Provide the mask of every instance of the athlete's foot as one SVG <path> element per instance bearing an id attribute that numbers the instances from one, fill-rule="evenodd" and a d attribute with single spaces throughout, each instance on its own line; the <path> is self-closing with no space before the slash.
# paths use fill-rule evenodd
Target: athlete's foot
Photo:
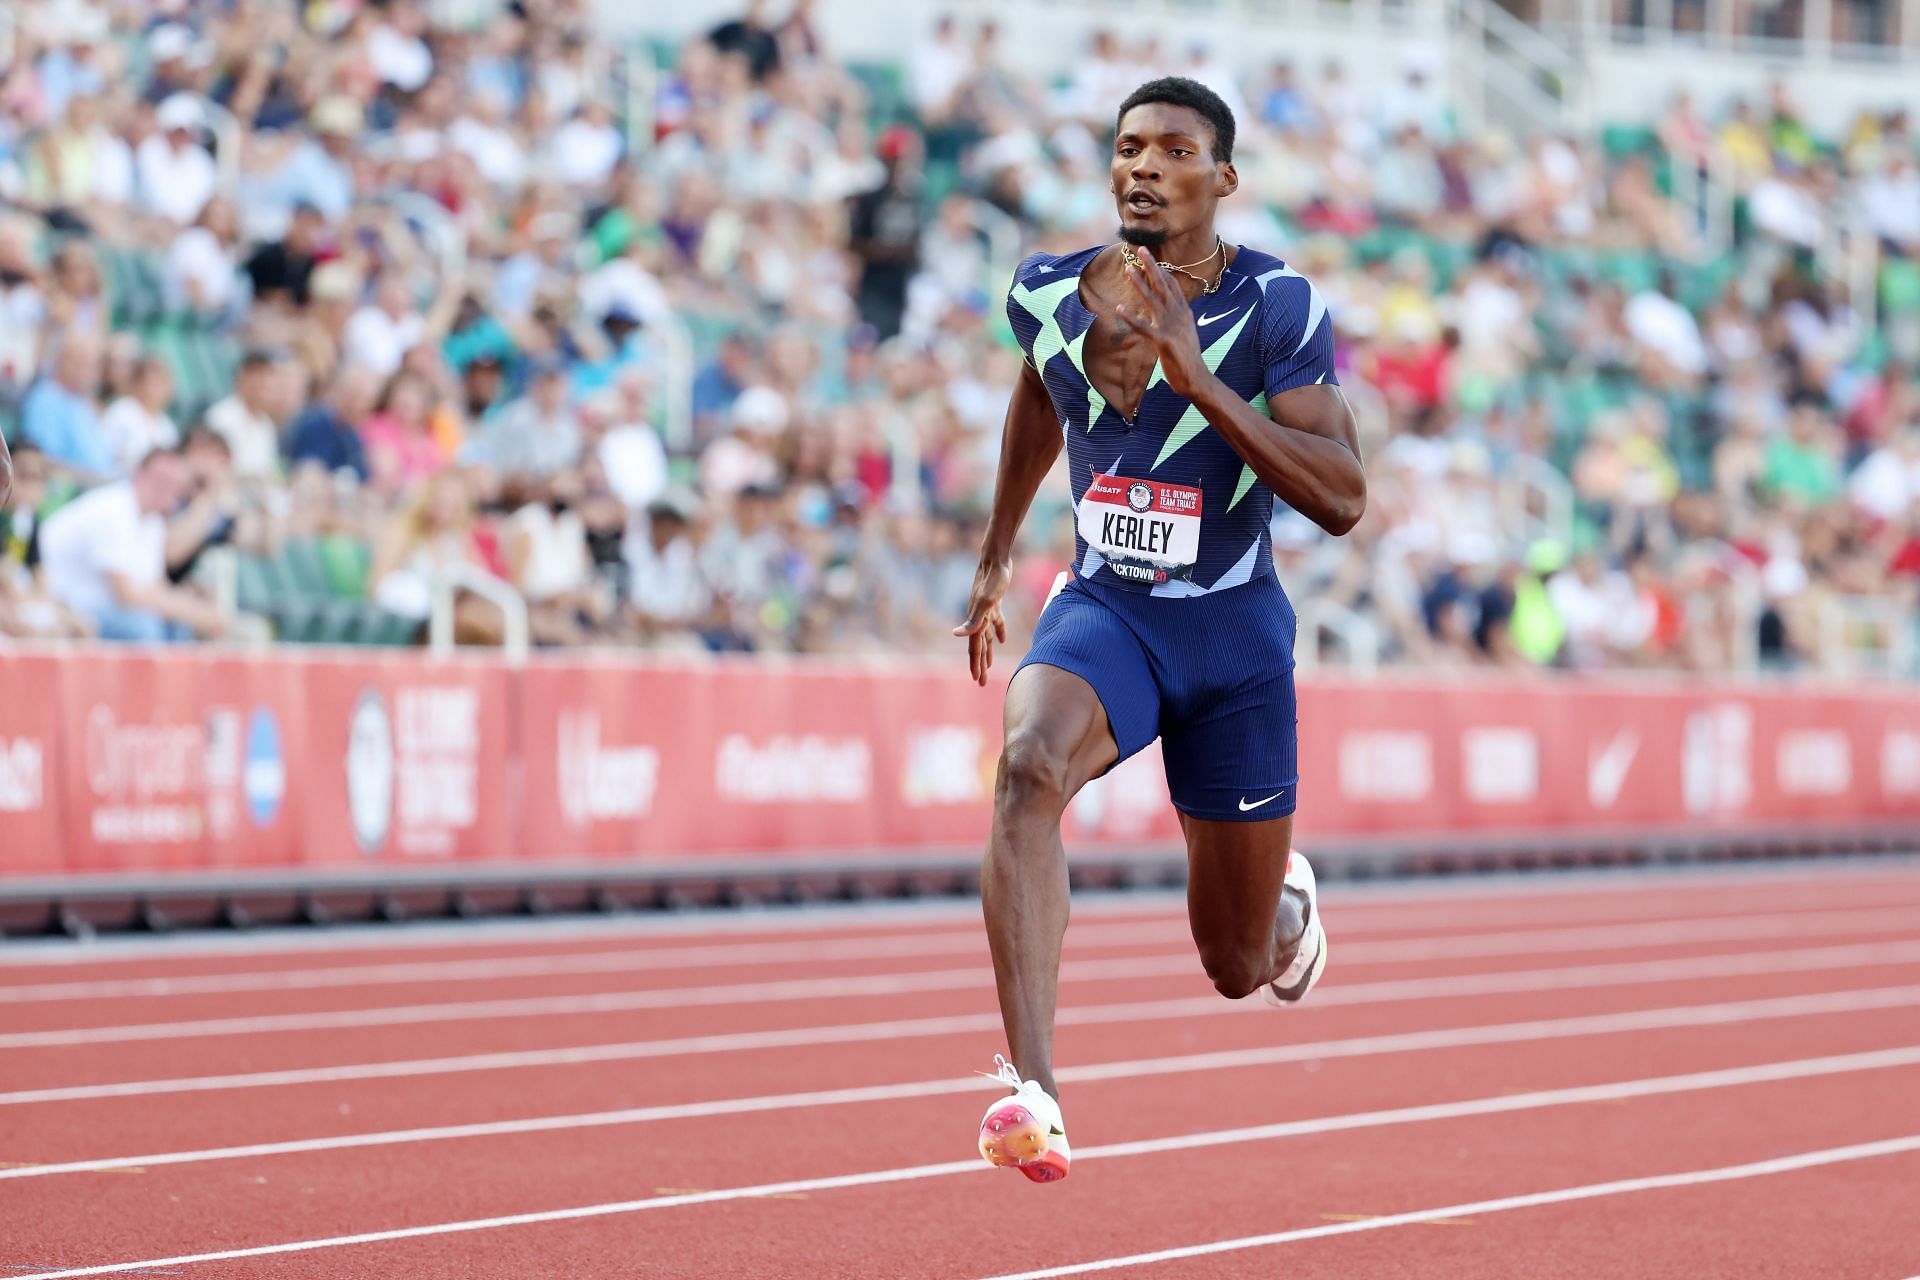
<path id="1" fill-rule="evenodd" d="M 982 1157 L 995 1166 L 1016 1168 L 1036 1183 L 1056 1181 L 1068 1176 L 1070 1153 L 1059 1103 L 1036 1081 L 1022 1079 L 1016 1068 L 996 1054 L 996 1078 L 1007 1084 L 1014 1092 L 990 1105 L 980 1125 L 978 1147 Z"/>
<path id="2" fill-rule="evenodd" d="M 1301 1001 L 1319 981 L 1326 965 L 1328 945 L 1317 902 L 1317 886 L 1313 871 L 1305 856 L 1296 851 L 1291 854 L 1283 889 L 1295 889 L 1305 897 L 1304 929 L 1299 946 L 1289 967 L 1262 989 L 1262 995 L 1268 1004 L 1278 1007 L 1288 1007 Z"/>

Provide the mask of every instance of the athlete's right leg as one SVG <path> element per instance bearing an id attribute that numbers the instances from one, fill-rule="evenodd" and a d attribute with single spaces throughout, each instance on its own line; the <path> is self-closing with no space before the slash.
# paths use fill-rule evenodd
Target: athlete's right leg
<path id="1" fill-rule="evenodd" d="M 1059 825 L 1066 806 L 1079 788 L 1111 766 L 1120 754 L 1103 703 L 1086 679 L 1060 667 L 1031 662 L 1018 671 L 1009 686 L 1005 707 L 1005 735 L 996 782 L 993 824 L 982 872 L 983 907 L 1009 1049 L 1020 1074 L 1058 1098 L 1052 1063 L 1052 1038 L 1062 940 L 1069 917 L 1069 878 Z"/>

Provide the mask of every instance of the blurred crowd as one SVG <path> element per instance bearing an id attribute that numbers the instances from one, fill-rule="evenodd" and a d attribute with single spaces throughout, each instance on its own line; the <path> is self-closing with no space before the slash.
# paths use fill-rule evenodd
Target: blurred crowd
<path id="1" fill-rule="evenodd" d="M 474 30 L 436 28 L 418 1 L 23 0 L 0 82 L 0 418 L 16 448 L 16 496 L 0 517 L 0 635 L 209 639 L 234 625 L 214 603 L 212 549 L 268 564 L 291 544 L 359 548 L 358 568 L 333 584 L 419 636 L 443 571 L 502 580 L 526 598 L 536 643 L 798 652 L 944 652 L 967 599 L 1017 356 L 1002 313 L 1006 280 L 1021 253 L 1076 248 L 1113 236 L 1106 158 L 1113 106 L 1145 78 L 1185 73 L 1220 91 L 1240 119 L 1239 192 L 1222 206 L 1222 235 L 1284 255 L 1326 294 L 1368 458 L 1370 510 L 1351 537 L 1332 541 L 1287 512 L 1275 521 L 1281 577 L 1332 654 L 1422 664 L 1792 668 L 1816 662 L 1836 628 L 1912 627 L 1920 558 L 1920 173 L 1907 117 L 1867 113 L 1843 137 L 1816 137 L 1784 87 L 1755 102 L 1696 104 L 1682 94 L 1641 138 L 1459 131 L 1434 58 L 1418 50 L 1364 84 L 1340 64 L 1233 66 L 1217 51 L 1098 35 L 1053 83 L 1012 72 L 995 26 L 937 19 L 895 67 L 845 66 L 821 40 L 808 1 L 748 9 L 700 38 L 630 56 L 594 36 L 584 0 L 515 0 Z M 1022 635 L 1072 546 L 1065 481 L 1054 481 L 1030 518 L 1008 612 Z M 1879 273 L 1861 297 L 1831 265 L 1836 226 L 1870 235 Z M 1705 171 L 1732 175 L 1735 244 L 1719 244 L 1692 193 Z M 461 590 L 455 620 L 464 641 L 498 642 L 505 619 L 487 591 Z"/>

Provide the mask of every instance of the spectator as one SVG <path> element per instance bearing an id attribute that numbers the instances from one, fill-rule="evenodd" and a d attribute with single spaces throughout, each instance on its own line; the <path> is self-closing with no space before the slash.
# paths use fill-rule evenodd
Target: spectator
<path id="1" fill-rule="evenodd" d="M 190 482 L 185 459 L 174 449 L 150 453 L 131 478 L 100 486 L 69 503 L 47 520 L 41 539 L 45 579 L 57 598 L 88 621 L 103 639 L 153 643 L 217 638 L 226 632 L 229 620 L 192 589 L 172 585 L 167 578 L 167 515 L 179 507 Z"/>
<path id="2" fill-rule="evenodd" d="M 543 492 L 521 506 L 507 519 L 502 548 L 510 580 L 530 604 L 530 625 L 535 643 L 547 645 L 576 645 L 582 643 L 609 619 L 613 602 L 594 577 L 587 542 L 585 520 L 579 508 L 585 492 L 579 472 L 565 468 L 548 477 Z"/>
<path id="3" fill-rule="evenodd" d="M 310 299 L 309 285 L 321 252 L 328 247 L 328 219 L 318 208 L 302 201 L 294 206 L 287 232 L 280 240 L 263 243 L 248 257 L 245 266 L 256 302 L 279 306 L 304 307 Z"/>
<path id="4" fill-rule="evenodd" d="M 502 472 L 544 476 L 579 463 L 582 447 L 580 420 L 568 402 L 567 371 L 563 363 L 549 360 L 535 365 L 531 372 L 528 395 L 509 403 L 492 423 L 483 428 L 469 445 L 470 460 Z"/>
<path id="5" fill-rule="evenodd" d="M 33 381 L 39 369 L 44 339 L 48 328 L 48 308 L 35 265 L 31 226 L 25 218 L 0 215 L 0 404 L 16 399 Z"/>
<path id="6" fill-rule="evenodd" d="M 89 245 L 78 239 L 65 244 L 55 253 L 48 297 L 48 318 L 58 336 L 80 332 L 103 344 L 108 336 L 108 312 L 97 261 Z"/>
<path id="7" fill-rule="evenodd" d="M 343 358 L 348 363 L 365 368 L 382 377 L 389 377 L 398 371 L 406 354 L 426 337 L 426 320 L 415 306 L 411 291 L 403 275 L 397 269 L 388 269 L 378 279 L 374 300 L 356 310 L 348 322 L 343 337 Z"/>
<path id="8" fill-rule="evenodd" d="M 702 648 L 700 633 L 708 623 L 713 597 L 700 569 L 698 552 L 690 533 L 692 504 L 683 496 L 673 495 L 658 500 L 647 508 L 644 534 L 628 557 L 633 569 L 629 594 L 634 620 L 644 638 L 657 647 L 683 649 Z"/>
<path id="9" fill-rule="evenodd" d="M 169 309 L 215 321 L 233 309 L 240 294 L 235 257 L 239 229 L 232 203 L 222 196 L 209 199 L 194 222 L 174 238 L 167 257 L 164 291 Z"/>
<path id="10" fill-rule="evenodd" d="M 424 624 L 432 613 L 435 584 L 441 574 L 455 570 L 473 573 L 491 572 L 477 537 L 475 504 L 466 479 L 450 470 L 434 474 L 416 490 L 408 505 L 389 521 L 376 547 L 369 574 L 374 602 L 392 614 Z M 456 592 L 454 614 L 456 642 L 497 645 L 504 634 L 504 620 L 497 607 L 466 590 Z"/>
<path id="11" fill-rule="evenodd" d="M 1848 487 L 1849 496 L 1857 507 L 1876 521 L 1893 521 L 1920 509 L 1920 418 L 1916 418 L 1891 439 L 1868 455 L 1851 477 Z"/>
<path id="12" fill-rule="evenodd" d="M 922 214 L 918 192 L 920 178 L 909 132 L 896 126 L 880 138 L 878 151 L 887 173 L 881 186 L 854 200 L 850 217 L 850 248 L 862 264 L 856 294 L 861 317 L 885 338 L 898 332 L 904 314 L 907 287 L 918 261 L 918 248 L 922 231 Z"/>
<path id="13" fill-rule="evenodd" d="M 348 471 L 360 482 L 365 482 L 371 474 L 362 432 L 380 397 L 379 379 L 372 371 L 348 365 L 337 374 L 327 393 L 296 417 L 290 429 L 287 456 L 290 467 L 314 462 L 329 472 Z"/>
<path id="14" fill-rule="evenodd" d="M 115 461 L 113 473 L 116 477 L 130 476 L 146 455 L 156 449 L 171 449 L 180 443 L 179 430 L 166 411 L 174 396 L 174 383 L 170 367 L 162 358 L 144 355 L 137 362 L 130 390 L 109 405 L 102 418 L 101 428 L 105 442 Z"/>
<path id="15" fill-rule="evenodd" d="M 55 359 L 51 376 L 42 378 L 27 395 L 22 410 L 23 435 L 53 463 L 86 481 L 113 475 L 116 462 L 101 423 L 98 399 L 100 387 L 101 353 L 96 340 L 89 335 L 70 334 Z"/>
<path id="16" fill-rule="evenodd" d="M 401 372 L 388 382 L 373 415 L 361 426 L 360 435 L 364 444 L 367 471 L 375 490 L 388 496 L 397 496 L 439 473 L 447 464 L 447 456 L 434 437 L 431 419 L 433 404 L 431 387 L 422 377 L 410 372 Z"/>
<path id="17" fill-rule="evenodd" d="M 235 473 L 244 480 L 268 480 L 280 475 L 280 455 L 279 430 L 273 413 L 282 375 L 280 355 L 272 351 L 254 350 L 244 355 L 235 379 L 234 391 L 207 409 L 205 419 L 208 426 L 226 441 L 232 453 Z"/>
<path id="18" fill-rule="evenodd" d="M 0 635 L 33 638 L 80 638 L 91 634 L 89 623 L 50 594 L 40 573 L 42 520 L 38 512 L 46 497 L 50 472 L 45 459 L 31 446 L 23 446 L 12 455 L 12 488 L 9 496 L 5 445 L 0 443 Z"/>
<path id="19" fill-rule="evenodd" d="M 144 205 L 152 212 L 180 227 L 192 225 L 217 189 L 217 173 L 213 159 L 198 138 L 205 122 L 199 102 L 185 94 L 174 94 L 159 104 L 155 114 L 156 133 L 141 143 L 135 155 L 138 185 Z"/>

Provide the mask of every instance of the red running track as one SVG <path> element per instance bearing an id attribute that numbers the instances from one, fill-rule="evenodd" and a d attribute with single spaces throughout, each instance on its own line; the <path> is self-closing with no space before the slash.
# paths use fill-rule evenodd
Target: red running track
<path id="1" fill-rule="evenodd" d="M 0 1278 L 111 1274 L 203 1277 L 1034 1277 L 1058 1275 L 1370 1277 L 1821 1277 L 1903 1280 L 1920 1272 L 1920 863 L 1356 890 L 1330 884 L 1323 903 L 1335 947 L 1328 977 L 1307 1006 L 1283 1013 L 1212 997 L 1170 899 L 1083 908 L 1070 931 L 1058 1051 L 1077 1163 L 1066 1183 L 1041 1187 L 972 1157 L 974 1127 L 993 1086 L 973 1075 L 1000 1046 L 985 947 L 973 909 L 870 911 L 711 924 L 550 925 L 0 954 Z"/>

